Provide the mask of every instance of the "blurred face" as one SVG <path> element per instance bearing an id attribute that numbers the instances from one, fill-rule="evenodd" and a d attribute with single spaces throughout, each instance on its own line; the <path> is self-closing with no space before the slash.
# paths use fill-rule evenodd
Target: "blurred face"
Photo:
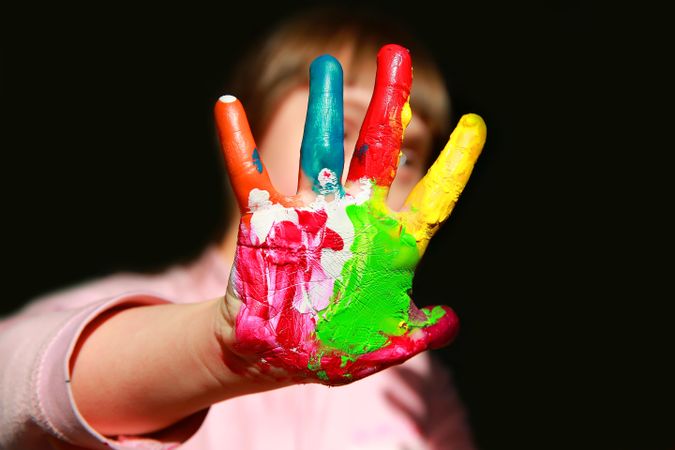
<path id="1" fill-rule="evenodd" d="M 302 86 L 292 91 L 283 99 L 273 115 L 267 132 L 259 142 L 259 149 L 274 185 L 280 193 L 287 195 L 295 195 L 297 188 L 300 152 L 309 95 L 308 86 Z M 413 110 L 413 118 L 405 132 L 402 148 L 403 155 L 400 159 L 398 171 L 390 190 L 388 204 L 390 208 L 397 210 L 401 208 L 408 194 L 425 173 L 426 169 L 425 164 L 431 148 L 431 136 L 429 128 L 421 119 L 416 119 Z M 362 122 L 365 116 L 372 92 L 372 84 L 368 87 L 356 84 L 344 86 L 344 131 L 345 165 L 343 175 L 343 183 L 346 178 L 349 165 Z"/>

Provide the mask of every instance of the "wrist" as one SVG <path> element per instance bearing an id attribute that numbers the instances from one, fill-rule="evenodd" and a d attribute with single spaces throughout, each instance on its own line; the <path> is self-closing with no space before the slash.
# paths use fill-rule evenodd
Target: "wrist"
<path id="1" fill-rule="evenodd" d="M 229 292 L 224 296 L 208 302 L 212 312 L 212 318 L 208 331 L 209 337 L 204 340 L 203 348 L 208 349 L 203 354 L 203 364 L 213 375 L 221 386 L 223 398 L 227 398 L 274 389 L 294 384 L 287 376 L 270 372 L 263 373 L 256 362 L 260 359 L 259 355 L 253 358 L 241 354 L 235 350 L 236 338 L 236 318 L 238 313 L 240 302 L 232 297 Z"/>

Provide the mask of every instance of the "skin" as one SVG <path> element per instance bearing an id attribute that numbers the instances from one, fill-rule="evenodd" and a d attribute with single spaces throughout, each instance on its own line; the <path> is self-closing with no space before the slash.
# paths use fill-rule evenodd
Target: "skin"
<path id="1" fill-rule="evenodd" d="M 328 158 L 326 166 L 345 181 L 329 192 L 317 192 L 318 175 L 302 170 L 294 182 L 275 179 L 281 166 L 274 163 L 281 150 L 275 148 L 275 137 L 298 141 L 303 129 L 296 113 L 303 90 L 294 91 L 280 107 L 259 151 L 251 135 L 241 104 L 230 96 L 217 103 L 215 112 L 225 160 L 242 215 L 236 238 L 230 232 L 222 247 L 236 256 L 226 296 L 200 303 L 134 307 L 103 314 L 87 328 L 71 359 L 71 389 L 79 409 L 90 425 L 103 434 L 142 434 L 160 430 L 201 409 L 236 396 L 277 388 L 298 382 L 347 383 L 403 361 L 421 351 L 448 343 L 457 332 L 457 319 L 447 306 L 418 310 L 407 295 L 415 267 L 434 231 L 450 213 L 485 140 L 485 125 L 477 115 L 465 115 L 428 176 L 419 182 L 408 199 L 389 186 L 398 166 L 409 84 L 391 76 L 394 71 L 405 77 L 410 61 L 405 50 L 393 45 L 378 62 L 378 79 L 369 116 L 358 138 L 349 125 L 358 120 L 363 97 L 360 86 L 345 86 L 345 147 L 355 148 L 350 140 L 369 143 L 373 153 L 348 170 Z M 294 171 L 303 158 L 314 159 L 312 152 L 332 152 L 340 134 L 332 125 L 336 120 L 313 120 L 315 136 L 328 136 L 328 147 L 296 146 L 309 153 L 284 160 L 294 162 Z M 332 87 L 337 81 L 334 70 L 319 70 L 319 82 Z M 318 95 L 318 110 L 337 101 L 329 95 Z M 413 136 L 414 119 L 406 135 Z M 277 135 L 277 126 L 288 133 Z M 379 129 L 380 137 L 367 130 Z M 385 291 L 392 301 L 382 298 Z"/>

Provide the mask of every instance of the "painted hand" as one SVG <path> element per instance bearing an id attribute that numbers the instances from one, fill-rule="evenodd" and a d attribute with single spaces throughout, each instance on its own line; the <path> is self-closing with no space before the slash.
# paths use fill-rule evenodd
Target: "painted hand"
<path id="1" fill-rule="evenodd" d="M 401 362 L 422 351 L 448 344 L 458 332 L 458 319 L 452 310 L 445 306 L 417 309 L 410 297 L 414 271 L 432 235 L 450 213 L 470 175 L 485 140 L 486 128 L 481 118 L 472 114 L 463 117 L 440 156 L 409 196 L 401 212 L 390 211 L 385 202 L 397 168 L 403 133 L 412 115 L 408 103 L 413 71 L 408 50 L 389 44 L 379 51 L 375 89 L 361 130 L 345 184 L 341 184 L 344 161 L 343 137 L 342 70 L 337 60 L 327 55 L 317 58 L 310 67 L 310 95 L 302 145 L 298 194 L 284 197 L 274 189 L 258 153 L 240 102 L 232 96 L 222 96 L 215 109 L 221 142 L 231 181 L 242 212 L 236 254 L 222 315 L 231 326 L 221 338 L 242 363 L 230 367 L 236 371 L 295 382 L 347 383 Z"/>

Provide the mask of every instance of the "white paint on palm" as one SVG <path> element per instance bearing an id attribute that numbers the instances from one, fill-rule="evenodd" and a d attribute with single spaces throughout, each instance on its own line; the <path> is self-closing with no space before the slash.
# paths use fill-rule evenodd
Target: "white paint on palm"
<path id="1" fill-rule="evenodd" d="M 260 245 L 265 242 L 275 224 L 283 222 L 290 222 L 299 226 L 298 211 L 306 211 L 317 212 L 322 210 L 326 212 L 327 220 L 325 226 L 339 235 L 342 239 L 343 245 L 341 250 L 335 250 L 324 247 L 321 251 L 320 261 L 308 261 L 308 264 L 320 264 L 322 270 L 311 272 L 315 274 L 321 274 L 321 279 L 311 279 L 298 290 L 293 302 L 294 307 L 300 312 L 314 315 L 328 306 L 328 302 L 332 295 L 335 282 L 340 282 L 343 265 L 353 256 L 351 250 L 355 233 L 354 226 L 347 213 L 347 206 L 361 204 L 369 199 L 372 191 L 372 181 L 366 178 L 362 178 L 357 186 L 355 195 L 348 193 L 341 197 L 336 196 L 329 201 L 322 195 L 318 195 L 310 205 L 303 207 L 286 207 L 271 202 L 269 192 L 254 188 L 249 194 L 248 210 L 252 213 L 251 220 L 251 228 Z M 316 247 L 318 242 L 302 242 L 307 248 Z M 274 285 L 274 280 L 268 278 L 269 285 Z M 273 274 L 264 274 L 269 278 Z M 324 234 L 318 238 L 323 239 Z M 267 300 L 272 302 L 273 298 Z"/>

